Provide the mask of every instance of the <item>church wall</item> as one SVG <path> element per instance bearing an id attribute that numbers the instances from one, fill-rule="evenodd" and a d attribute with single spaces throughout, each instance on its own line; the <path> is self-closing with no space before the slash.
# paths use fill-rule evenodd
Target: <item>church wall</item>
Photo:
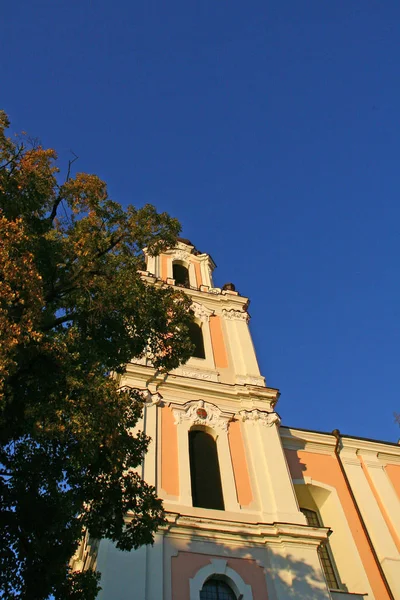
<path id="1" fill-rule="evenodd" d="M 299 451 L 287 449 L 286 453 L 292 478 L 297 481 L 311 482 L 317 487 L 319 482 L 332 487 L 337 493 L 353 538 L 355 542 L 366 574 L 368 578 L 371 589 L 376 600 L 385 600 L 389 597 L 375 562 L 350 495 L 335 457 L 320 453 Z M 362 593 L 368 591 L 360 589 L 348 589 L 352 591 Z M 346 556 L 346 548 L 341 548 L 342 555 Z M 328 526 L 332 526 L 332 523 L 324 522 Z"/>
<path id="2" fill-rule="evenodd" d="M 280 419 L 274 408 L 279 397 L 278 390 L 267 387 L 260 372 L 249 328 L 248 300 L 229 286 L 225 289 L 213 288 L 212 273 L 215 266 L 210 256 L 199 253 L 188 240 L 179 240 L 177 246 L 156 257 L 147 256 L 147 271 L 141 274 L 150 285 L 174 284 L 173 261 L 188 269 L 188 279 L 176 270 L 175 275 L 188 286 L 182 290 L 191 297 L 193 313 L 203 335 L 205 358 L 194 357 L 167 375 L 155 371 L 148 356 L 137 358 L 129 363 L 120 383 L 143 391 L 144 412 L 135 429 L 142 430 L 151 437 L 148 451 L 138 471 L 163 500 L 167 521 L 155 537 L 155 544 L 130 552 L 121 552 L 107 539 L 100 542 L 96 565 L 102 573 L 102 591 L 98 600 L 199 600 L 203 584 L 214 575 L 226 580 L 238 600 L 309 600 L 390 600 L 335 454 L 335 438 L 331 435 L 280 427 Z M 360 449 L 357 441 L 342 440 L 340 456 L 381 563 L 396 598 L 400 600 L 400 541 L 400 449 L 367 443 Z M 202 469 L 204 447 L 195 455 L 193 440 L 203 437 L 192 431 L 202 431 L 214 438 L 210 442 L 217 452 L 208 457 L 206 479 L 196 478 Z M 327 581 L 332 581 L 321 566 L 321 544 L 332 550 L 339 590 L 329 591 Z M 209 475 L 211 463 L 220 473 L 223 502 L 210 503 L 210 481 L 219 483 Z M 319 514 L 322 522 L 309 525 L 300 507 Z M 195 486 L 204 491 L 201 502 Z"/>
<path id="3" fill-rule="evenodd" d="M 190 595 L 190 579 L 193 579 L 201 568 L 208 566 L 212 560 L 221 560 L 221 555 L 213 555 L 201 554 L 194 552 L 179 552 L 177 556 L 172 557 L 172 596 L 173 600 L 191 600 Z M 257 564 L 254 560 L 242 558 L 227 558 L 226 563 L 227 567 L 237 573 L 245 583 L 251 587 L 252 596 L 252 600 L 268 600 L 268 595 L 264 572 Z"/>

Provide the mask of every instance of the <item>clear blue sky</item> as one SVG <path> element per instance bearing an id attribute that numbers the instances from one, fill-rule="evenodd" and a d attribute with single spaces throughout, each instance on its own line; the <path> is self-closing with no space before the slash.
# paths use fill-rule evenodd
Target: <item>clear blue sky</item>
<path id="1" fill-rule="evenodd" d="M 393 411 L 399 411 L 400 289 L 399 277 L 400 19 L 400 0 L 197 0 L 90 1 L 84 0 L 19 0 L 2 5 L 1 32 L 1 100 L 16 130 L 24 129 L 58 151 L 65 168 L 70 148 L 80 157 L 77 169 L 96 173 L 108 182 L 113 198 L 123 203 L 151 203 L 181 219 L 184 234 L 203 251 L 209 252 L 217 263 L 216 284 L 233 281 L 241 293 L 251 298 L 252 329 L 261 367 L 269 385 L 281 389 L 279 408 L 284 424 L 330 431 L 339 427 L 343 433 L 397 441 L 400 431 L 393 421 Z"/>

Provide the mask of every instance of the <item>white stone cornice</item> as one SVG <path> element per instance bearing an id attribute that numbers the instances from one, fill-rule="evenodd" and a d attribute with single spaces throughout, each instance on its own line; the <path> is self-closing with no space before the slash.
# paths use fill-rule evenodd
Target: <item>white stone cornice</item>
<path id="1" fill-rule="evenodd" d="M 190 425 L 200 425 L 207 426 L 213 429 L 219 429 L 224 431 L 228 431 L 229 421 L 233 418 L 233 413 L 223 411 L 213 404 L 206 402 L 203 400 L 196 400 L 181 405 L 174 403 L 170 403 L 175 419 L 175 424 L 179 424 L 183 421 L 189 421 Z"/>
<path id="2" fill-rule="evenodd" d="M 281 427 L 280 434 L 285 448 L 292 449 L 301 449 L 307 451 L 316 451 L 320 453 L 334 454 L 336 439 L 333 434 L 285 427 Z M 400 445 L 358 438 L 341 437 L 341 449 L 340 454 L 342 458 L 351 454 L 367 455 L 375 454 L 383 464 L 400 462 Z M 358 459 L 353 457 L 353 461 Z"/>
<path id="3" fill-rule="evenodd" d="M 279 426 L 280 421 L 280 417 L 277 413 L 272 411 L 270 412 L 261 411 L 257 409 L 249 411 L 243 410 L 238 412 L 237 418 L 242 421 L 247 421 L 252 424 L 258 423 L 264 426 L 270 427 L 276 422 Z"/>
<path id="4" fill-rule="evenodd" d="M 179 372 L 174 372 L 167 375 L 157 372 L 154 367 L 136 364 L 128 363 L 124 375 L 120 378 L 123 383 L 133 387 L 146 387 L 147 381 L 153 381 L 157 389 L 162 387 L 162 392 L 164 396 L 168 393 L 169 397 L 176 397 L 176 393 L 182 398 L 182 393 L 191 398 L 196 397 L 207 396 L 206 400 L 217 403 L 224 399 L 229 403 L 233 402 L 237 406 L 240 402 L 240 408 L 249 410 L 255 408 L 262 410 L 268 410 L 271 405 L 276 403 L 280 393 L 277 389 L 263 386 L 255 387 L 248 385 L 234 385 L 220 382 L 211 378 L 185 377 L 185 381 L 180 374 L 180 369 L 193 369 L 186 364 L 178 368 Z M 204 369 L 197 369 L 202 372 L 209 373 Z"/>
<path id="5" fill-rule="evenodd" d="M 243 522 L 198 516 L 189 516 L 166 511 L 167 525 L 162 528 L 170 535 L 183 537 L 187 539 L 203 539 L 220 541 L 227 540 L 238 543 L 242 546 L 244 541 L 248 544 L 254 546 L 263 546 L 267 543 L 280 543 L 318 546 L 322 542 L 328 539 L 330 529 L 325 527 L 316 528 L 299 524 L 281 523 L 277 522 L 272 524 L 262 523 Z"/>

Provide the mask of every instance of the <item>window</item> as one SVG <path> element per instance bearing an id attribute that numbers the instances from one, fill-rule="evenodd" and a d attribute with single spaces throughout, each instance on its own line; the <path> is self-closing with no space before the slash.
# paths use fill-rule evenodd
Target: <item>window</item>
<path id="1" fill-rule="evenodd" d="M 334 563 L 328 543 L 321 546 L 318 550 L 323 570 L 327 583 L 329 589 L 338 590 L 340 587 L 334 564 Z M 305 515 L 308 525 L 314 527 L 319 527 L 323 526 L 320 518 L 317 512 L 309 509 L 300 508 L 301 512 Z"/>
<path id="2" fill-rule="evenodd" d="M 192 356 L 198 358 L 205 359 L 205 353 L 203 335 L 202 331 L 201 326 L 194 322 L 189 324 L 189 336 L 191 341 L 194 346 L 194 350 Z"/>
<path id="3" fill-rule="evenodd" d="M 175 281 L 175 285 L 185 287 L 190 287 L 189 274 L 188 270 L 185 266 L 175 262 L 173 264 L 173 278 Z"/>
<path id="4" fill-rule="evenodd" d="M 228 584 L 223 581 L 216 578 L 212 578 L 205 582 L 200 593 L 200 600 L 236 600 L 236 596 Z"/>
<path id="5" fill-rule="evenodd" d="M 192 500 L 193 506 L 212 509 L 224 510 L 224 505 L 220 472 L 216 443 L 212 436 L 201 430 L 191 430 L 189 433 L 189 449 L 191 478 Z"/>

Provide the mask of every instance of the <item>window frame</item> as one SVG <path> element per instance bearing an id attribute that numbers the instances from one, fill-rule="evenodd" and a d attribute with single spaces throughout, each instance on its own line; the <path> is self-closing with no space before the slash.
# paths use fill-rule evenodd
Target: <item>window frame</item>
<path id="1" fill-rule="evenodd" d="M 334 591 L 343 591 L 343 589 L 332 551 L 329 544 L 329 541 L 328 541 L 318 548 L 318 552 L 319 558 L 328 589 Z M 317 510 L 301 507 L 300 510 L 306 518 L 308 525 L 314 527 L 324 527 L 321 516 Z M 330 574 L 327 573 L 325 561 L 327 560 L 329 564 L 328 565 L 332 572 L 335 583 L 335 588 L 330 585 L 332 582 Z M 315 523 L 311 523 L 309 517 L 315 518 Z"/>
<path id="2" fill-rule="evenodd" d="M 222 600 L 219 595 L 218 584 L 222 584 L 227 587 L 230 593 L 231 598 L 228 600 L 237 600 L 237 595 L 229 584 L 226 580 L 227 579 L 217 575 L 213 575 L 207 579 L 204 583 L 202 588 L 200 591 L 200 600 L 205 600 L 202 595 L 203 591 L 208 591 L 203 589 L 207 584 L 211 583 L 215 583 L 216 587 L 216 600 Z"/>
<path id="3" fill-rule="evenodd" d="M 189 600 L 200 600 L 200 592 L 205 582 L 212 577 L 219 576 L 225 580 L 235 593 L 238 600 L 253 600 L 253 595 L 251 585 L 245 583 L 239 574 L 233 569 L 227 566 L 227 559 L 210 559 L 210 563 L 199 569 L 192 579 L 189 580 L 190 590 L 190 595 Z"/>
<path id="4" fill-rule="evenodd" d="M 201 426 L 193 426 L 188 433 L 189 462 L 192 504 L 193 507 L 209 510 L 214 510 L 225 511 L 225 503 L 221 470 L 219 457 L 217 440 L 211 433 Z M 219 488 L 216 494 L 216 506 L 204 506 L 204 502 L 200 504 L 198 498 L 203 494 L 198 490 L 201 486 L 201 481 L 199 482 L 196 473 L 196 462 L 200 459 L 201 463 L 201 454 L 196 461 L 193 441 L 196 435 L 200 435 L 207 436 L 212 442 L 215 459 L 214 471 L 215 483 Z M 206 475 L 210 470 L 210 461 L 205 469 Z"/>

